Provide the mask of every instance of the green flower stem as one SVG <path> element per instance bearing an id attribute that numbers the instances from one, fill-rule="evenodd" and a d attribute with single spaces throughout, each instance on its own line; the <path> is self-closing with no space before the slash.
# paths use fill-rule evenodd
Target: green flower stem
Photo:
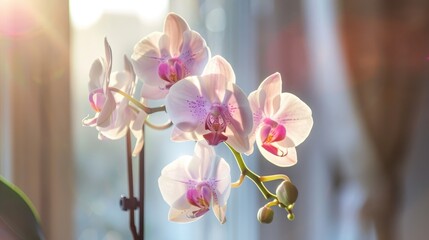
<path id="1" fill-rule="evenodd" d="M 160 130 L 162 130 L 167 129 L 173 125 L 174 124 L 170 121 L 167 121 L 169 122 L 162 124 L 164 125 L 156 125 L 152 123 L 146 119 L 145 124 L 146 125 L 153 129 Z"/>
<path id="2" fill-rule="evenodd" d="M 277 180 L 283 180 L 291 182 L 290 178 L 287 176 L 283 174 L 274 174 L 276 175 L 262 176 L 261 176 L 259 180 L 262 182 L 265 182 Z"/>
<path id="3" fill-rule="evenodd" d="M 261 177 L 249 169 L 246 165 L 243 159 L 241 154 L 234 149 L 233 147 L 226 143 L 226 144 L 230 150 L 233 154 L 239 167 L 242 176 L 245 176 L 252 180 L 259 189 L 264 197 L 267 199 L 272 198 L 276 199 L 277 198 L 275 194 L 271 193 L 265 186 L 260 179 Z M 244 180 L 239 180 L 240 184 Z M 242 178 L 241 176 L 240 179 Z"/>
<path id="4" fill-rule="evenodd" d="M 120 94 L 126 98 L 136 106 L 147 113 L 147 114 L 151 114 L 157 112 L 166 111 L 165 106 L 163 106 L 152 108 L 146 106 L 128 94 L 124 92 L 119 89 L 110 87 L 109 89 L 112 91 Z"/>
<path id="5" fill-rule="evenodd" d="M 231 187 L 236 188 L 238 188 L 242 183 L 244 181 L 245 175 L 241 174 L 239 180 L 235 181 L 237 182 L 231 183 Z"/>
<path id="6" fill-rule="evenodd" d="M 264 207 L 270 207 L 275 206 L 279 204 L 279 201 L 276 199 L 273 200 L 264 205 Z"/>

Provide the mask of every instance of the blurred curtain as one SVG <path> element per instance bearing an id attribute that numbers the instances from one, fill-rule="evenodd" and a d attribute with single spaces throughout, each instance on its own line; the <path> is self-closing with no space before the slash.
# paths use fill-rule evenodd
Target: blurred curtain
<path id="1" fill-rule="evenodd" d="M 369 187 L 369 196 L 362 210 L 365 221 L 373 221 L 378 240 L 390 240 L 397 239 L 397 221 L 403 193 L 403 170 L 412 132 L 415 125 L 416 112 L 422 87 L 428 76 L 428 66 L 426 58 L 429 53 L 429 2 L 425 0 L 414 0 L 410 1 L 400 0 L 368 0 L 362 1 L 340 0 L 340 9 L 342 24 L 342 34 L 350 76 L 350 82 L 355 99 L 367 133 L 375 150 L 377 168 L 372 177 L 376 180 Z"/>
<path id="2" fill-rule="evenodd" d="M 72 191 L 71 179 L 73 166 L 71 154 L 69 72 L 69 34 L 68 1 L 44 0 L 34 0 L 30 1 L 20 0 L 8 1 L 0 1 L 0 43 L 2 58 L 2 82 L 8 79 L 9 83 L 1 86 L 8 86 L 10 109 L 11 137 L 12 181 L 21 188 L 30 198 L 41 215 L 42 223 L 47 239 L 72 239 L 72 215 L 71 211 Z"/>

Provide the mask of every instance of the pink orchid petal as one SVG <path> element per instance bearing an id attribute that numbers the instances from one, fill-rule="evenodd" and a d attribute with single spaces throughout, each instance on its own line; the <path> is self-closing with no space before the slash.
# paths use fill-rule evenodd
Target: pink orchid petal
<path id="1" fill-rule="evenodd" d="M 169 93 L 166 98 L 166 110 L 175 126 L 181 130 L 186 132 L 190 132 L 195 130 L 197 134 L 204 131 L 204 122 L 207 115 L 208 108 L 210 107 L 208 102 L 204 96 L 202 95 L 198 86 L 200 85 L 197 77 L 193 77 L 184 79 L 173 85 L 170 89 Z"/>
<path id="2" fill-rule="evenodd" d="M 279 121 L 286 128 L 287 132 L 287 147 L 293 147 L 298 145 L 304 141 L 308 136 L 313 126 L 312 111 L 304 102 L 294 95 L 289 93 L 281 93 L 281 106 L 277 113 L 272 117 Z"/>
<path id="3" fill-rule="evenodd" d="M 233 69 L 228 61 L 222 57 L 218 55 L 217 55 L 210 59 L 205 68 L 202 75 L 208 75 L 212 74 L 215 75 L 219 74 L 224 76 L 226 80 L 232 83 L 235 83 L 236 79 Z"/>
<path id="4" fill-rule="evenodd" d="M 172 56 L 178 56 L 180 51 L 180 48 L 182 44 L 183 40 L 183 33 L 191 29 L 189 27 L 185 20 L 178 15 L 174 13 L 169 13 L 166 18 L 164 25 L 164 33 L 169 36 L 170 40 L 170 51 L 172 54 Z"/>

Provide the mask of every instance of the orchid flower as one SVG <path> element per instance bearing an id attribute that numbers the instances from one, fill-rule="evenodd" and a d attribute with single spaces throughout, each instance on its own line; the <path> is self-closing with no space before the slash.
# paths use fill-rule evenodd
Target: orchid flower
<path id="1" fill-rule="evenodd" d="M 227 162 L 222 158 L 216 156 L 214 148 L 208 145 L 204 141 L 196 142 L 196 144 L 193 156 L 183 156 L 172 162 L 164 168 L 158 181 L 160 190 L 163 198 L 170 206 L 169 217 L 170 221 L 185 223 L 195 221 L 199 219 L 212 208 L 215 215 L 221 224 L 226 221 L 225 215 L 228 199 L 230 194 L 231 184 L 230 168 Z"/>
<path id="2" fill-rule="evenodd" d="M 106 59 L 100 58 L 94 61 L 91 67 L 89 85 L 89 98 L 90 104 L 96 113 L 93 118 L 86 118 L 81 122 L 86 126 L 96 127 L 99 132 L 99 139 L 119 139 L 125 136 L 129 128 L 137 140 L 133 153 L 134 156 L 142 149 L 143 143 L 143 134 L 142 130 L 144 121 L 147 115 L 144 111 L 131 108 L 128 100 L 123 95 L 112 92 L 110 88 L 115 88 L 131 95 L 134 93 L 135 83 L 135 75 L 130 61 L 125 56 L 125 70 L 120 72 L 115 72 L 111 73 L 112 61 L 112 56 L 110 47 L 106 39 L 105 41 Z"/>
<path id="3" fill-rule="evenodd" d="M 240 152 L 245 152 L 249 150 L 249 141 L 248 137 L 252 129 L 252 114 L 247 97 L 243 92 L 235 83 L 235 75 L 229 63 L 223 58 L 219 56 L 215 56 L 210 60 L 201 76 L 197 77 L 191 77 L 184 79 L 172 86 L 166 100 L 166 110 L 170 118 L 174 125 L 172 140 L 180 141 L 191 140 L 199 141 L 205 139 L 211 145 L 216 145 L 224 141 Z"/>
<path id="4" fill-rule="evenodd" d="M 141 93 L 142 97 L 148 99 L 159 99 L 164 98 L 173 84 L 186 77 L 201 74 L 210 56 L 210 51 L 206 44 L 205 40 L 196 32 L 191 30 L 185 20 L 171 12 L 166 18 L 164 25 L 164 32 L 155 32 L 150 34 L 135 45 L 132 57 L 132 62 L 137 75 L 143 82 Z"/>
<path id="5" fill-rule="evenodd" d="M 261 153 L 267 160 L 280 167 L 287 167 L 296 164 L 297 158 L 295 147 L 304 141 L 310 133 L 313 124 L 312 113 L 310 108 L 296 96 L 290 93 L 282 93 L 282 80 L 279 73 L 274 73 L 265 79 L 260 85 L 258 89 L 249 95 L 249 100 L 253 115 L 253 121 L 254 121 L 252 133 L 250 139 L 251 145 L 251 149 L 247 154 L 253 153 L 253 144 L 255 141 Z"/>

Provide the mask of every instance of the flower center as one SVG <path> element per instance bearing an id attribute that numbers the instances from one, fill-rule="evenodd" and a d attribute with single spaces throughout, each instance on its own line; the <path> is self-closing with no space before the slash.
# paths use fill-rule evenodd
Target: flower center
<path id="1" fill-rule="evenodd" d="M 93 109 L 97 112 L 101 112 L 106 100 L 106 97 L 103 91 L 104 90 L 100 88 L 95 90 L 90 93 L 89 98 L 90 104 Z"/>
<path id="2" fill-rule="evenodd" d="M 162 79 L 170 83 L 166 85 L 167 89 L 168 89 L 175 83 L 179 80 L 183 79 L 186 75 L 186 70 L 184 65 L 180 59 L 176 58 L 171 58 L 166 61 L 161 63 L 158 68 L 158 73 L 161 79 Z"/>
<path id="3" fill-rule="evenodd" d="M 210 145 L 216 145 L 227 140 L 228 137 L 223 134 L 226 130 L 227 122 L 225 118 L 225 108 L 220 105 L 216 105 L 211 108 L 211 110 L 207 116 L 206 119 L 205 125 L 205 129 L 211 131 L 208 133 L 203 135 L 203 136 L 207 141 Z"/>
<path id="4" fill-rule="evenodd" d="M 200 209 L 197 210 L 192 212 L 192 216 L 190 217 L 198 217 L 209 211 L 210 204 L 212 196 L 212 195 L 216 195 L 212 189 L 209 185 L 208 183 L 204 182 L 198 184 L 194 187 L 188 189 L 187 192 L 187 199 L 190 204 Z"/>
<path id="5" fill-rule="evenodd" d="M 260 138 L 262 143 L 262 147 L 271 153 L 278 156 L 282 157 L 287 155 L 287 152 L 285 152 L 278 148 L 276 143 L 285 139 L 286 135 L 286 128 L 282 125 L 279 124 L 275 121 L 269 118 L 265 118 L 263 122 L 264 125 L 261 127 L 260 134 Z"/>

